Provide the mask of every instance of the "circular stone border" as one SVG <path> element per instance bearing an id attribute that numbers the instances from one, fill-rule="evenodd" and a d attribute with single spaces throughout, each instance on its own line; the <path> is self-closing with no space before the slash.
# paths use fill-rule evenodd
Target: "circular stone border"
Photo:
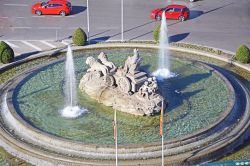
<path id="1" fill-rule="evenodd" d="M 49 135 L 38 130 L 32 130 L 19 128 L 23 125 L 32 127 L 15 113 L 11 105 L 11 93 L 8 93 L 8 107 L 10 108 L 10 112 L 4 112 L 3 114 L 14 122 L 16 123 L 15 126 L 19 126 L 15 132 L 7 129 L 4 123 L 1 127 L 5 129 L 5 133 L 1 130 L 2 135 L 9 139 L 9 143 L 13 144 L 19 147 L 23 147 L 22 151 L 29 152 L 33 152 L 32 156 L 36 158 L 54 163 L 61 163 L 81 164 L 85 164 L 89 163 L 96 165 L 114 165 L 113 161 L 115 158 L 115 151 L 114 146 L 87 145 L 82 143 L 83 147 L 79 146 L 79 142 L 64 142 L 64 139 L 58 139 L 46 138 L 41 141 L 42 137 Z M 232 121 L 230 115 L 236 111 L 237 105 L 230 102 L 232 107 L 227 111 L 224 114 L 216 123 L 209 126 L 206 131 L 200 131 L 194 134 L 186 136 L 181 139 L 175 139 L 164 142 L 165 148 L 164 152 L 165 156 L 165 160 L 169 163 L 178 164 L 185 162 L 193 163 L 210 160 L 215 158 L 215 154 L 221 150 L 225 150 L 229 151 L 236 147 L 228 148 L 229 143 L 233 142 L 243 134 L 249 126 L 249 96 L 247 90 L 243 85 L 232 76 L 230 76 L 238 86 L 242 88 L 242 92 L 244 92 L 247 102 L 243 117 L 234 128 L 229 128 L 221 129 L 224 125 Z M 157 163 L 161 162 L 157 158 L 161 157 L 161 143 L 154 143 L 152 144 L 134 146 L 119 146 L 119 159 L 124 159 L 118 163 L 123 165 L 131 165 Z M 44 140 L 52 144 L 45 144 L 51 149 L 47 149 L 43 147 L 38 147 L 30 142 L 29 137 L 27 140 L 22 137 L 18 139 L 17 132 L 21 133 L 25 131 L 26 136 L 35 132 L 36 136 L 32 142 L 37 143 L 43 143 Z M 235 128 L 238 129 L 233 138 L 225 138 L 225 134 L 229 135 L 233 132 Z M 227 85 L 231 85 L 223 75 L 222 78 Z M 55 146 L 60 151 L 54 152 Z M 66 152 L 66 154 L 58 153 L 58 152 Z M 141 48 L 149 48 L 149 47 L 142 46 Z M 156 46 L 152 46 L 151 48 L 157 48 Z M 120 47 L 128 47 L 127 45 Z M 232 85 L 231 89 L 234 93 Z M 100 160 L 102 160 L 102 164 L 100 164 Z M 134 47 L 139 48 L 138 45 Z M 129 46 L 130 48 L 135 46 Z M 247 124 L 245 120 L 248 120 Z"/>

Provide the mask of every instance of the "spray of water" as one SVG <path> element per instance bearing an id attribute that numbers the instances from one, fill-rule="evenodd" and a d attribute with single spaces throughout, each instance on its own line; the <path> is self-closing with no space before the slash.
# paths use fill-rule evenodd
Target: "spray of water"
<path id="1" fill-rule="evenodd" d="M 71 118 L 75 118 L 79 116 L 83 113 L 87 111 L 86 109 L 81 109 L 81 108 L 77 106 L 77 100 L 76 83 L 75 72 L 73 59 L 72 52 L 70 45 L 68 45 L 68 48 L 66 57 L 65 76 L 65 105 L 66 105 L 64 109 L 61 111 L 61 115 L 64 117 Z"/>
<path id="2" fill-rule="evenodd" d="M 154 76 L 158 77 L 156 78 L 161 80 L 163 79 L 172 78 L 170 77 L 175 77 L 176 75 L 175 73 L 171 73 L 170 70 L 169 52 L 169 47 L 168 34 L 167 23 L 166 21 L 165 10 L 162 14 L 161 24 L 160 31 L 159 45 L 159 49 L 158 68 L 154 73 L 153 71 L 153 76 Z"/>

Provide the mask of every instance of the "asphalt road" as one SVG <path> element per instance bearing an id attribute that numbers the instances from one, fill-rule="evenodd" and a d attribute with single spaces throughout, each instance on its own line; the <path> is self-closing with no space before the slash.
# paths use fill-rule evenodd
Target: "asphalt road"
<path id="1" fill-rule="evenodd" d="M 250 0 L 203 0 L 191 3 L 186 0 L 124 0 L 124 40 L 153 40 L 152 32 L 155 26 L 160 23 L 149 18 L 150 12 L 153 8 L 163 7 L 169 4 L 183 4 L 189 7 L 191 11 L 191 18 L 183 23 L 176 20 L 167 20 L 170 41 L 175 42 L 181 41 L 210 46 L 225 49 L 231 51 L 235 51 L 240 44 L 245 44 L 250 47 Z M 71 0 L 73 11 L 71 15 L 64 17 L 52 15 L 38 16 L 31 14 L 31 5 L 39 1 L 36 0 L 24 0 L 20 1 L 12 0 L 0 0 L 0 40 L 4 40 L 12 44 L 16 53 L 21 54 L 24 52 L 38 51 L 59 46 L 68 42 L 68 38 L 77 27 L 81 27 L 87 32 L 87 19 L 86 0 Z M 121 1 L 117 0 L 89 0 L 90 22 L 90 39 L 94 41 L 121 40 Z M 55 42 L 60 39 L 64 39 L 65 43 Z"/>

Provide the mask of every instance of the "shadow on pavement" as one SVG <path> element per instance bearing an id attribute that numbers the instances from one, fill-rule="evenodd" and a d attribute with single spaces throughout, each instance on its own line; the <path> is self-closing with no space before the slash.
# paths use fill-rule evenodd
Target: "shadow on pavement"
<path id="1" fill-rule="evenodd" d="M 169 40 L 170 44 L 172 42 L 178 42 L 186 38 L 190 33 L 182 33 L 180 34 L 174 35 L 169 37 Z"/>
<path id="2" fill-rule="evenodd" d="M 24 53 L 20 55 L 15 57 L 15 61 L 18 61 L 26 58 L 34 54 L 36 54 L 40 52 L 41 51 L 34 51 L 32 52 Z"/>
<path id="3" fill-rule="evenodd" d="M 90 44 L 95 44 L 100 42 L 104 42 L 108 40 L 110 37 L 111 36 L 102 36 L 104 37 L 95 38 L 90 40 Z"/>
<path id="4" fill-rule="evenodd" d="M 191 20 L 196 18 L 202 15 L 204 12 L 199 10 L 190 10 L 190 15 L 189 20 Z"/>
<path id="5" fill-rule="evenodd" d="M 84 6 L 72 6 L 71 16 L 72 15 L 74 15 L 82 12 L 86 10 L 87 8 Z"/>

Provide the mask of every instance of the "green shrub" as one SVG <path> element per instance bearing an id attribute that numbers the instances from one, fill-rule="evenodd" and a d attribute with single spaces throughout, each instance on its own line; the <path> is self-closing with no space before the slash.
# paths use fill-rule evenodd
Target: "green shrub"
<path id="1" fill-rule="evenodd" d="M 155 41 L 158 42 L 159 42 L 160 30 L 160 25 L 159 25 L 157 26 L 156 26 L 153 32 L 153 36 Z"/>
<path id="2" fill-rule="evenodd" d="M 79 28 L 77 28 L 74 32 L 72 36 L 73 43 L 78 46 L 82 46 L 86 44 L 87 38 L 87 36 L 83 29 Z"/>
<path id="3" fill-rule="evenodd" d="M 236 54 L 236 60 L 237 60 L 243 63 L 249 63 L 250 61 L 250 51 L 248 47 L 244 45 L 242 45 L 237 49 Z"/>
<path id="4" fill-rule="evenodd" d="M 0 62 L 5 64 L 8 63 L 13 62 L 14 60 L 14 52 L 12 48 L 6 43 L 2 41 L 0 43 Z"/>

